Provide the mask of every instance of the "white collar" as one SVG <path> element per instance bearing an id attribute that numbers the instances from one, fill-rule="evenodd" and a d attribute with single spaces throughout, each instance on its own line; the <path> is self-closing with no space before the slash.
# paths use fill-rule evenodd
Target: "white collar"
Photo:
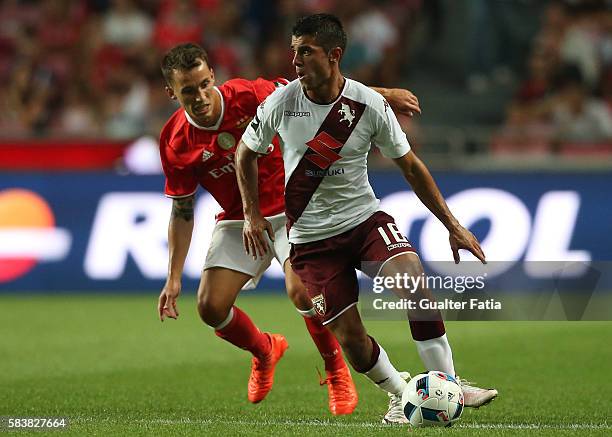
<path id="1" fill-rule="evenodd" d="M 220 97 L 221 105 L 221 110 L 220 115 L 215 125 L 209 127 L 201 126 L 194 121 L 186 111 L 184 111 L 187 120 L 190 124 L 198 129 L 203 130 L 215 131 L 219 129 L 224 116 L 225 105 L 223 96 L 218 88 L 215 86 L 214 88 Z"/>

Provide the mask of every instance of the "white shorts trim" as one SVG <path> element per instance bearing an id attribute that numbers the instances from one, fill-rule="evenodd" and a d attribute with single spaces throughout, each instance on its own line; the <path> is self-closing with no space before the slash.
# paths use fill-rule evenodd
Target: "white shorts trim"
<path id="1" fill-rule="evenodd" d="M 420 257 L 416 251 L 406 251 L 394 255 L 383 262 L 381 266 L 378 270 L 375 276 L 378 276 L 383 268 L 386 264 L 386 263 L 399 256 L 407 254 L 412 254 L 416 255 L 420 260 Z"/>
<path id="2" fill-rule="evenodd" d="M 336 315 L 330 319 L 326 321 L 322 322 L 322 326 L 323 324 L 324 326 L 333 321 L 336 319 L 350 308 L 353 306 L 357 305 L 358 301 L 357 301 L 350 304 L 342 310 Z"/>

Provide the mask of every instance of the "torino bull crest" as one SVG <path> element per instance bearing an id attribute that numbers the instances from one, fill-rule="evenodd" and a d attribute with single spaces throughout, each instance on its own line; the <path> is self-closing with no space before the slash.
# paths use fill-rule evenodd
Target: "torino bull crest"
<path id="1" fill-rule="evenodd" d="M 317 314 L 322 317 L 325 315 L 326 311 L 326 303 L 323 294 L 319 294 L 311 299 L 314 308 Z"/>

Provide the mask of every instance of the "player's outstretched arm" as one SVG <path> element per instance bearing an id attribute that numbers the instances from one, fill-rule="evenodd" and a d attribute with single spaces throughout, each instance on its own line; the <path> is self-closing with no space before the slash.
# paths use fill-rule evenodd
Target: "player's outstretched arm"
<path id="1" fill-rule="evenodd" d="M 257 153 L 248 148 L 241 140 L 237 148 L 236 157 L 237 179 L 241 195 L 245 220 L 243 230 L 243 242 L 246 253 L 252 255 L 254 259 L 259 256 L 263 257 L 269 249 L 268 244 L 264 236 L 264 232 L 267 232 L 271 240 L 274 240 L 274 233 L 271 223 L 264 218 L 259 207 Z"/>
<path id="2" fill-rule="evenodd" d="M 415 193 L 424 204 L 443 224 L 449 230 L 449 241 L 453 254 L 455 263 L 459 263 L 460 259 L 459 254 L 459 249 L 465 249 L 469 251 L 482 262 L 486 263 L 484 254 L 476 237 L 468 230 L 460 224 L 450 211 L 432 176 L 426 166 L 416 155 L 413 151 L 410 151 L 400 158 L 394 159 L 395 163 L 399 166 Z"/>
<path id="3" fill-rule="evenodd" d="M 411 117 L 416 113 L 421 114 L 421 108 L 417 97 L 413 93 L 406 89 L 372 87 L 370 88 L 382 95 L 396 113 L 407 115 Z"/>
<path id="4" fill-rule="evenodd" d="M 194 203 L 195 195 L 178 199 L 173 199 L 172 211 L 168 229 L 168 245 L 169 259 L 168 274 L 166 282 L 160 294 L 158 305 L 158 311 L 160 319 L 163 322 L 166 317 L 176 319 L 179 315 L 176 302 L 181 290 L 181 278 L 185 261 L 189 248 L 192 236 L 194 224 Z"/>

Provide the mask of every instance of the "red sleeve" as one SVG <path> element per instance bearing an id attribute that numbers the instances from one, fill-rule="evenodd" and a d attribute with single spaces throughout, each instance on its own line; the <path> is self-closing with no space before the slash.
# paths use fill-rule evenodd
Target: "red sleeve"
<path id="1" fill-rule="evenodd" d="M 179 160 L 170 144 L 171 141 L 176 141 L 176 136 L 169 135 L 169 130 L 167 125 L 162 131 L 160 137 L 160 156 L 163 170 L 166 177 L 165 188 L 164 192 L 167 197 L 175 198 L 188 197 L 196 192 L 198 184 L 198 180 L 191 167 L 179 166 Z M 168 139 L 174 137 L 174 139 Z"/>
<path id="2" fill-rule="evenodd" d="M 273 80 L 268 80 L 259 78 L 251 82 L 251 83 L 255 92 L 256 97 L 259 103 L 263 102 L 274 90 L 280 87 L 287 85 L 290 82 L 286 79 L 282 78 L 277 78 Z"/>

